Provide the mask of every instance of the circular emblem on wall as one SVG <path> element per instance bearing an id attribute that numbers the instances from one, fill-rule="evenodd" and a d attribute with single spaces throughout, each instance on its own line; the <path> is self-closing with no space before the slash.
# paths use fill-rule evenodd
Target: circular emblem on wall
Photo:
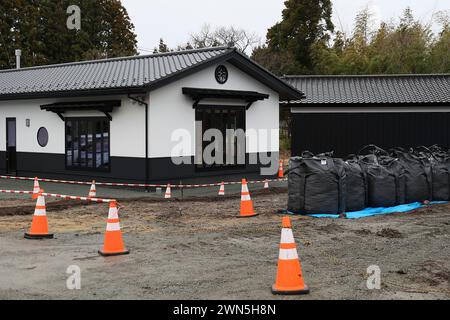
<path id="1" fill-rule="evenodd" d="M 227 82 L 229 75 L 228 71 L 226 67 L 222 65 L 220 65 L 216 68 L 215 75 L 216 81 L 220 84 L 224 84 Z"/>
<path id="2" fill-rule="evenodd" d="M 48 143 L 49 139 L 49 137 L 47 129 L 43 127 L 41 127 L 38 131 L 37 135 L 37 139 L 38 143 L 41 147 L 46 147 Z"/>

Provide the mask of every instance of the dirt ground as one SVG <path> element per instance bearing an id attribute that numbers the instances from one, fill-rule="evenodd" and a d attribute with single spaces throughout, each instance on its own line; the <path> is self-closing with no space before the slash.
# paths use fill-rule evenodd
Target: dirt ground
<path id="1" fill-rule="evenodd" d="M 292 217 L 294 233 L 298 244 L 306 281 L 311 290 L 311 295 L 299 297 L 275 297 L 270 292 L 276 273 L 281 226 L 281 216 L 275 213 L 286 206 L 287 198 L 286 190 L 273 188 L 271 192 L 259 191 L 253 194 L 255 209 L 261 215 L 250 219 L 236 219 L 240 199 L 234 195 L 220 200 L 216 198 L 179 201 L 166 201 L 147 199 L 121 201 L 120 216 L 125 242 L 132 253 L 128 256 L 105 258 L 98 256 L 97 250 L 101 247 L 108 209 L 106 205 L 86 205 L 60 201 L 50 201 L 47 212 L 50 228 L 56 235 L 55 240 L 33 241 L 23 239 L 23 233 L 29 227 L 34 207 L 32 200 L 0 200 L 0 299 L 276 299 L 450 299 L 450 205 L 436 205 L 412 212 L 357 220 Z M 66 289 L 67 268 L 74 264 L 81 268 L 82 289 L 73 291 Z M 377 264 L 381 269 L 382 290 L 367 290 L 367 267 Z"/>

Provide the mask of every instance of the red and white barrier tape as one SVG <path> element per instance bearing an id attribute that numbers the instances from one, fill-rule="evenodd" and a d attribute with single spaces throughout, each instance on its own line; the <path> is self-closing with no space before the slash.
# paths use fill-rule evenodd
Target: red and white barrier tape
<path id="1" fill-rule="evenodd" d="M 169 184 L 142 184 L 122 183 L 96 182 L 95 184 L 98 186 L 138 187 L 139 188 L 165 188 Z M 222 182 L 218 183 L 208 184 L 193 184 L 185 185 L 181 184 L 177 185 L 171 185 L 172 188 L 176 188 L 180 189 L 214 187 L 221 187 Z M 91 185 L 93 182 L 72 181 L 64 180 L 46 179 L 38 178 L 39 183 L 40 182 L 59 183 L 63 184 L 82 185 Z M 34 181 L 34 178 L 24 177 L 4 176 L 0 176 L 0 179 L 20 180 L 25 181 Z M 283 179 L 275 179 L 255 181 L 248 181 L 247 184 L 255 184 L 269 182 L 281 182 L 289 180 L 285 178 Z M 224 185 L 240 185 L 241 181 L 237 182 L 225 182 Z"/>
<path id="2" fill-rule="evenodd" d="M 34 193 L 31 191 L 24 191 L 8 190 L 0 190 L 0 193 L 11 194 L 20 194 L 31 195 Z"/>
<path id="3" fill-rule="evenodd" d="M 46 193 L 42 193 L 43 196 L 47 197 L 64 199 L 65 200 L 71 200 L 82 201 L 100 203 L 107 203 L 116 202 L 116 200 L 110 199 L 91 198 L 85 197 L 73 196 L 56 194 Z M 0 193 L 11 194 L 20 194 L 31 195 L 34 193 L 31 191 L 26 191 L 6 190 L 0 190 Z"/>
<path id="4" fill-rule="evenodd" d="M 72 200 L 89 202 L 102 203 L 107 203 L 116 202 L 116 200 L 112 199 L 108 199 L 92 198 L 75 196 L 61 195 L 57 194 L 43 193 L 44 196 L 49 197 L 58 198 L 66 200 Z"/>

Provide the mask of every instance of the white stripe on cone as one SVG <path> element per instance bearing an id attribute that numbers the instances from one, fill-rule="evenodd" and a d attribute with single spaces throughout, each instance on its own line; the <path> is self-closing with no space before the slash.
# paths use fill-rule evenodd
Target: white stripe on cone
<path id="1" fill-rule="evenodd" d="M 45 208 L 46 204 L 45 203 L 45 197 L 42 195 L 41 194 L 38 198 L 36 205 L 36 207 L 43 207 Z M 35 207 L 34 215 L 37 216 L 46 216 L 46 209 L 40 209 L 36 208 Z"/>
<path id="2" fill-rule="evenodd" d="M 292 229 L 282 229 L 281 242 L 281 244 L 295 244 L 294 236 L 293 233 Z"/>
<path id="3" fill-rule="evenodd" d="M 109 223 L 108 222 L 106 231 L 118 231 L 122 230 L 120 228 L 120 223 L 118 222 L 116 223 Z"/>
<path id="4" fill-rule="evenodd" d="M 264 189 L 269 189 L 269 183 L 267 179 L 264 184 Z"/>
<path id="5" fill-rule="evenodd" d="M 251 201 L 251 196 L 249 195 L 242 195 L 241 197 L 241 201 Z"/>
<path id="6" fill-rule="evenodd" d="M 45 206 L 45 197 L 42 195 L 41 195 L 38 197 L 37 204 L 35 205 L 40 206 Z"/>
<path id="7" fill-rule="evenodd" d="M 299 258 L 298 254 L 296 249 L 280 249 L 279 259 L 282 260 L 298 260 Z"/>
<path id="8" fill-rule="evenodd" d="M 116 208 L 110 208 L 108 219 L 112 220 L 115 219 L 119 219 L 118 213 L 118 209 Z"/>
<path id="9" fill-rule="evenodd" d="M 37 216 L 46 216 L 46 210 L 44 209 L 35 209 L 34 215 Z"/>

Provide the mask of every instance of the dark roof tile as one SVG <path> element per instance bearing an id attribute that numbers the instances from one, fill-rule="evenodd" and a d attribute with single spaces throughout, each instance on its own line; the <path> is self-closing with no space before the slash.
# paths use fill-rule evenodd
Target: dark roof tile
<path id="1" fill-rule="evenodd" d="M 211 48 L 142 56 L 109 59 L 63 64 L 0 71 L 0 95 L 15 95 L 51 92 L 122 88 L 127 87 L 143 87 L 191 67 L 208 61 L 222 55 L 229 53 L 236 49 L 225 47 Z"/>
<path id="2" fill-rule="evenodd" d="M 306 94 L 306 99 L 296 103 L 307 104 L 443 104 L 450 103 L 450 74 L 434 74 L 430 75 L 384 75 L 362 76 L 287 76 L 283 78 L 286 82 Z"/>

